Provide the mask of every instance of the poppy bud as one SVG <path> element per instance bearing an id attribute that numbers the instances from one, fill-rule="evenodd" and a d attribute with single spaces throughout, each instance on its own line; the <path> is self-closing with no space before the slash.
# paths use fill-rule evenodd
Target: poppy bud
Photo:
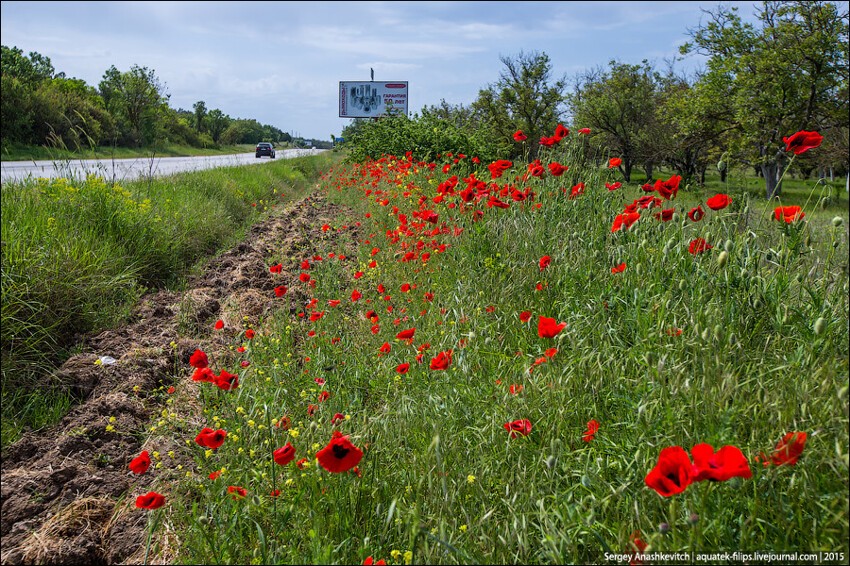
<path id="1" fill-rule="evenodd" d="M 807 246 L 811 246 L 811 237 L 808 233 L 804 239 L 804 244 Z"/>
<path id="2" fill-rule="evenodd" d="M 664 534 L 668 533 L 671 529 L 670 525 L 666 522 L 662 522 L 659 526 L 658 529 L 661 534 Z"/>
<path id="3" fill-rule="evenodd" d="M 713 331 L 715 339 L 719 341 L 722 340 L 723 333 L 722 330 L 722 325 L 718 324 L 714 326 L 714 331 Z"/>
<path id="4" fill-rule="evenodd" d="M 708 341 L 708 340 L 710 336 L 710 332 L 708 328 L 707 328 L 703 330 L 701 334 L 701 337 L 703 341 Z"/>
<path id="5" fill-rule="evenodd" d="M 733 333 L 729 335 L 728 339 L 728 343 L 733 346 L 737 344 L 738 340 L 737 336 Z"/>
<path id="6" fill-rule="evenodd" d="M 261 500 L 256 494 L 252 496 L 251 501 L 253 505 L 258 506 L 261 504 Z"/>
<path id="7" fill-rule="evenodd" d="M 694 525 L 698 523 L 699 519 L 699 515 L 695 513 L 692 513 L 689 517 L 688 522 L 692 525 Z"/>
<path id="8" fill-rule="evenodd" d="M 718 255 L 717 262 L 720 268 L 721 268 L 725 267 L 728 261 L 729 253 L 725 250 Z"/>
<path id="9" fill-rule="evenodd" d="M 823 317 L 819 317 L 816 321 L 814 325 L 814 333 L 817 335 L 821 335 L 825 331 L 826 327 L 826 319 Z"/>
<path id="10" fill-rule="evenodd" d="M 844 221 L 842 217 L 838 216 L 837 216 L 832 219 L 832 225 L 836 227 L 840 227 L 843 223 Z"/>
<path id="11" fill-rule="evenodd" d="M 679 286 L 679 290 L 682 291 L 684 291 L 687 287 L 687 281 L 683 279 L 684 280 L 680 280 Z"/>
<path id="12" fill-rule="evenodd" d="M 731 252 L 734 248 L 734 243 L 731 239 L 727 239 L 724 244 L 724 250 L 731 253 Z"/>

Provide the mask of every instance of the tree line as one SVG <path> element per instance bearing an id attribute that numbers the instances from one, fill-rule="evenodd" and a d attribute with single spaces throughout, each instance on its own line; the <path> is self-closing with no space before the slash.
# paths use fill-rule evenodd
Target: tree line
<path id="1" fill-rule="evenodd" d="M 20 48 L 2 45 L 0 49 L 0 79 L 2 83 L 2 97 L 0 101 L 0 145 L 4 148 L 14 145 L 45 145 L 75 149 L 103 146 L 130 147 L 136 148 L 167 144 L 208 147 L 265 141 L 277 143 L 292 141 L 292 136 L 274 126 L 263 124 L 253 119 L 232 118 L 219 109 L 208 109 L 204 101 L 197 101 L 191 110 L 170 108 L 166 88 L 152 69 L 135 65 L 123 73 L 113 65 L 107 70 L 96 88 L 77 78 L 67 78 L 63 72 L 57 73 L 49 58 L 36 52 L 25 55 Z"/>
<path id="2" fill-rule="evenodd" d="M 723 181 L 732 166 L 745 168 L 764 179 L 768 199 L 782 190 L 778 183 L 789 158 L 782 138 L 801 130 L 817 131 L 825 137 L 821 150 L 797 157 L 793 169 L 802 176 L 848 174 L 848 12 L 829 1 L 765 1 L 756 10 L 757 24 L 744 23 L 734 6 L 705 10 L 706 23 L 688 32 L 691 41 L 682 47 L 680 55 L 699 54 L 707 57 L 706 67 L 690 76 L 675 72 L 675 61 L 659 70 L 647 61 L 631 65 L 613 59 L 608 66 L 587 70 L 572 77 L 552 78 L 552 64 L 546 53 L 522 53 L 501 59 L 504 67 L 497 82 L 480 90 L 477 99 L 467 106 L 447 103 L 426 107 L 404 124 L 405 119 L 388 122 L 353 121 L 343 133 L 343 138 L 361 143 L 360 154 L 378 153 L 376 138 L 391 145 L 389 153 L 405 153 L 392 145 L 399 137 L 379 131 L 403 127 L 414 136 L 414 143 L 434 154 L 448 151 L 518 157 L 527 150 L 532 159 L 537 155 L 541 139 L 551 135 L 558 123 L 590 129 L 588 153 L 600 162 L 613 155 L 622 159 L 620 170 L 629 182 L 636 167 L 642 168 L 649 180 L 659 166 L 671 168 L 692 181 L 704 182 L 707 170 L 717 170 Z M 511 141 L 516 129 L 527 134 L 526 146 Z M 442 121 L 444 129 L 432 133 L 433 122 Z"/>

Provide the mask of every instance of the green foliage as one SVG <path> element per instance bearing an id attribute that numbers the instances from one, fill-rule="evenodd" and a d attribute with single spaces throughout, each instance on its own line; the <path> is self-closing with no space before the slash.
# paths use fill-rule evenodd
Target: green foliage
<path id="1" fill-rule="evenodd" d="M 411 118 L 404 116 L 394 116 L 384 117 L 374 121 L 356 119 L 342 132 L 351 161 L 361 161 L 369 157 L 377 158 L 384 154 L 402 156 L 408 151 L 412 152 L 414 159 L 425 160 L 433 160 L 438 155 L 462 153 L 471 157 L 476 156 L 483 160 L 491 160 L 496 158 L 498 147 L 489 140 L 486 133 L 479 130 L 458 127 L 429 112 L 420 115 L 416 114 Z"/>

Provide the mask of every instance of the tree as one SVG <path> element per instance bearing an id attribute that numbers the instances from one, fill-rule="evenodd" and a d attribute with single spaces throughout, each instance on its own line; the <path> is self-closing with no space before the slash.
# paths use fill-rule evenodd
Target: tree
<path id="1" fill-rule="evenodd" d="M 221 135 L 227 128 L 231 120 L 230 117 L 225 114 L 219 109 L 213 109 L 208 112 L 206 116 L 206 126 L 214 142 L 218 143 Z"/>
<path id="2" fill-rule="evenodd" d="M 656 121 L 659 101 L 658 77 L 646 60 L 640 65 L 632 65 L 611 61 L 609 70 L 597 69 L 586 72 L 576 78 L 574 91 L 569 100 L 575 127 L 589 128 L 596 134 L 602 134 L 604 143 L 622 159 L 621 169 L 627 182 L 631 180 L 632 168 L 641 160 L 653 162 L 657 159 L 657 153 L 652 145 L 659 138 L 650 134 Z"/>
<path id="3" fill-rule="evenodd" d="M 845 126 L 848 121 L 848 102 L 846 93 L 848 74 L 848 11 L 840 12 L 834 3 L 818 1 L 765 1 L 757 11 L 758 27 L 741 21 L 736 8 L 719 7 L 713 11 L 704 11 L 709 17 L 709 22 L 690 32 L 693 42 L 682 47 L 682 53 L 695 52 L 709 57 L 707 69 L 700 82 L 705 95 L 728 107 L 735 134 L 731 139 L 731 148 L 741 160 L 758 165 L 765 179 L 766 197 L 770 199 L 782 192 L 778 184 L 787 156 L 782 138 L 801 130 L 824 131 Z"/>
<path id="4" fill-rule="evenodd" d="M 157 141 L 163 130 L 163 119 L 168 108 L 169 95 L 165 94 L 165 87 L 156 76 L 154 70 L 134 65 L 128 72 L 120 73 L 113 64 L 105 73 L 98 89 L 107 109 L 114 117 L 119 127 L 119 132 L 124 141 L 134 146 L 148 145 Z"/>
<path id="5" fill-rule="evenodd" d="M 195 128 L 198 133 L 203 132 L 204 119 L 206 115 L 207 111 L 206 106 L 204 101 L 199 101 L 193 104 L 195 124 Z"/>
<path id="6" fill-rule="evenodd" d="M 480 91 L 477 100 L 472 103 L 472 110 L 479 124 L 485 125 L 494 139 L 510 141 L 515 130 L 521 130 L 528 136 L 530 157 L 535 157 L 539 148 L 539 138 L 551 135 L 561 119 L 565 98 L 563 93 L 566 85 L 566 77 L 551 83 L 551 64 L 547 54 L 534 52 L 528 54 L 521 52 L 514 57 L 499 57 L 505 68 L 496 84 Z M 515 153 L 520 150 L 513 146 Z"/>
<path id="7" fill-rule="evenodd" d="M 40 143 L 35 136 L 34 125 L 38 120 L 35 114 L 34 93 L 42 83 L 51 79 L 54 72 L 50 59 L 33 51 L 26 57 L 19 48 L 2 45 L 0 49 L 0 65 L 2 96 L 0 96 L 0 139 L 3 145 L 11 143 Z"/>

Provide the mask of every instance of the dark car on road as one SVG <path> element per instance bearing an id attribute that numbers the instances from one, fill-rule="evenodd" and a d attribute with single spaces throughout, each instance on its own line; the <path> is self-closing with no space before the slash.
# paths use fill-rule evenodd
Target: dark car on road
<path id="1" fill-rule="evenodd" d="M 256 145 L 255 157 L 259 158 L 262 156 L 268 156 L 273 159 L 275 158 L 275 152 L 274 148 L 271 143 L 261 142 Z"/>

